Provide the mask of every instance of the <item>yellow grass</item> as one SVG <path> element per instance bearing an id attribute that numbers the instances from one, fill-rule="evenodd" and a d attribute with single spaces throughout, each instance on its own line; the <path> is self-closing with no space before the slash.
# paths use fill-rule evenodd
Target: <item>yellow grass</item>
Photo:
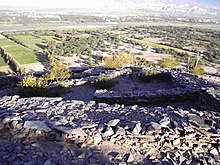
<path id="1" fill-rule="evenodd" d="M 170 46 L 165 45 L 157 43 L 150 41 L 145 40 L 141 40 L 129 38 L 131 40 L 133 40 L 138 42 L 142 44 L 143 44 L 157 48 L 159 48 L 170 49 L 180 53 L 188 53 L 190 55 L 196 54 L 193 52 L 184 50 Z"/>

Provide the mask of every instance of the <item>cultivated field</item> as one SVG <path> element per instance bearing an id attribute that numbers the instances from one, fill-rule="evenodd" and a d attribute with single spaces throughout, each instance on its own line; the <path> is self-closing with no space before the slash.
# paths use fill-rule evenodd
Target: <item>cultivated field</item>
<path id="1" fill-rule="evenodd" d="M 56 38 L 57 37 L 51 36 L 40 36 L 40 38 L 41 38 L 45 41 L 47 42 L 53 40 L 57 42 L 55 43 L 63 43 Z"/>
<path id="2" fill-rule="evenodd" d="M 0 47 L 1 47 L 6 50 L 6 52 L 12 55 L 15 59 L 16 60 L 22 65 L 23 64 L 35 63 L 38 62 L 37 58 L 33 51 L 32 50 L 15 43 L 12 41 L 8 39 L 1 39 L 0 42 Z"/>
<path id="3" fill-rule="evenodd" d="M 43 70 L 43 68 L 48 66 L 47 59 L 44 52 L 45 48 L 51 54 L 65 63 L 70 64 L 71 67 L 77 66 L 88 65 L 94 66 L 102 64 L 104 57 L 108 57 L 112 55 L 120 54 L 122 52 L 130 53 L 136 55 L 140 61 L 142 65 L 154 63 L 159 65 L 161 60 L 173 56 L 178 59 L 181 63 L 186 64 L 187 62 L 186 54 L 192 55 L 190 63 L 194 64 L 196 51 L 202 50 L 204 56 L 199 65 L 203 65 L 204 60 L 218 62 L 219 56 L 219 41 L 210 34 L 214 33 L 216 37 L 219 36 L 219 32 L 211 30 L 196 29 L 196 28 L 161 26 L 151 26 L 153 27 L 146 26 L 136 27 L 132 26 L 128 27 L 88 27 L 90 26 L 82 27 L 77 27 L 75 26 L 71 28 L 48 30 L 8 32 L 3 32 L 0 41 L 0 47 L 4 48 L 6 52 L 12 55 L 16 61 L 26 68 L 28 70 Z M 3 60 L 0 59 L 0 66 L 6 65 Z M 204 37 L 208 37 L 208 40 L 204 40 Z M 6 39 L 4 36 L 11 39 Z M 56 41 L 54 42 L 48 42 L 50 41 Z"/>
<path id="4" fill-rule="evenodd" d="M 131 39 L 138 42 L 142 44 L 143 44 L 157 48 L 159 48 L 170 49 L 180 53 L 187 53 L 191 55 L 196 53 L 192 52 L 181 49 L 169 46 L 154 42 L 147 40 L 145 40 Z"/>
<path id="5" fill-rule="evenodd" d="M 0 67 L 3 66 L 7 66 L 7 65 L 2 57 L 0 55 Z"/>
<path id="6" fill-rule="evenodd" d="M 23 43 L 30 48 L 30 49 L 39 51 L 42 50 L 41 47 L 38 46 L 44 42 L 41 38 L 34 37 L 36 36 L 28 35 L 13 35 L 13 39 L 14 38 L 18 40 Z"/>

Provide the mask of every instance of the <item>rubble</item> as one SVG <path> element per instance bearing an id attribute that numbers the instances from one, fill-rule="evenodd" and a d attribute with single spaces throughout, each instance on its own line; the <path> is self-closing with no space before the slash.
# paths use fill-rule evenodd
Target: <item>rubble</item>
<path id="1" fill-rule="evenodd" d="M 59 98 L 23 98 L 6 96 L 0 98 L 0 131 L 2 135 L 0 139 L 3 143 L 0 144 L 1 158 L 0 163 L 7 162 L 12 164 L 16 162 L 21 164 L 25 162 L 31 164 L 92 164 L 156 164 L 165 162 L 168 164 L 187 164 L 191 163 L 210 164 L 220 164 L 219 154 L 220 138 L 219 122 L 220 114 L 216 112 L 206 111 L 186 110 L 169 106 L 164 107 L 130 106 L 125 105 L 88 102 L 69 100 L 65 101 Z M 44 141 L 52 143 L 45 148 Z M 109 154 L 111 148 L 111 152 L 117 152 L 117 154 Z M 41 140 L 35 142 L 36 138 Z M 56 147 L 51 150 L 51 146 Z M 69 147 L 73 145 L 76 147 Z M 118 151 L 122 147 L 124 148 Z"/>
<path id="2" fill-rule="evenodd" d="M 125 91 L 122 93 L 118 91 L 114 91 L 103 89 L 105 90 L 97 90 L 94 94 L 94 100 L 101 102 L 105 102 L 111 104 L 117 103 L 122 104 L 141 104 L 150 105 L 154 104 L 161 103 L 177 102 L 183 100 L 189 100 L 193 101 L 198 102 L 199 107 L 201 110 L 205 110 L 218 111 L 220 104 L 220 89 L 218 85 L 209 82 L 192 74 L 176 70 L 172 70 L 158 69 L 158 75 L 153 75 L 154 77 L 159 76 L 156 78 L 160 78 L 171 81 L 169 82 L 175 86 L 169 89 L 161 89 L 154 91 Z M 140 73 L 136 73 L 135 76 L 138 77 L 140 76 L 141 72 L 148 71 L 149 68 L 145 68 L 145 70 L 142 70 Z M 128 74 L 131 73 L 127 70 L 124 70 L 124 73 Z M 164 109 L 158 109 L 158 111 L 162 111 Z M 134 76 L 134 74 L 130 74 L 130 76 Z M 119 72 L 123 73 L 122 70 Z"/>
<path id="3" fill-rule="evenodd" d="M 211 84 L 206 81 L 191 74 L 176 70 L 171 70 L 159 69 L 160 77 L 167 79 L 173 84 L 172 88 L 147 91 L 127 91 L 123 92 L 113 91 L 109 89 L 97 90 L 94 94 L 94 100 L 90 101 L 75 100 L 70 97 L 66 100 L 61 97 L 39 97 L 21 98 L 17 95 L 0 97 L 0 158 L 0 164 L 34 164 L 71 164 L 75 165 L 84 164 L 166 164 L 220 164 L 220 116 L 219 112 L 220 102 L 220 98 L 219 87 Z M 140 76 L 140 73 L 131 74 L 131 69 L 126 68 L 117 70 L 111 70 L 109 71 L 96 68 L 83 69 L 79 74 L 74 74 L 73 79 L 67 82 L 68 86 L 77 86 L 89 83 L 93 83 L 101 73 L 113 78 L 123 76 Z M 193 101 L 197 104 L 199 109 L 186 109 L 176 108 L 170 105 L 158 106 L 158 103 L 166 103 L 179 101 L 187 99 Z M 21 78 L 1 78 L 1 84 L 10 84 L 9 81 L 17 81 Z"/>

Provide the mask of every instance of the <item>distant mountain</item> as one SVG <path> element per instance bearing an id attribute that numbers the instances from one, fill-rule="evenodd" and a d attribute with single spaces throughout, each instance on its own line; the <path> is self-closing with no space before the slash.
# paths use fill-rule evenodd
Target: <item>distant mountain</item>
<path id="1" fill-rule="evenodd" d="M 98 11 L 118 11 L 122 12 L 127 11 L 128 14 L 131 11 L 136 11 L 138 14 L 138 11 L 142 11 L 159 12 L 165 13 L 169 12 L 170 13 L 201 14 L 205 15 L 209 14 L 216 15 L 220 15 L 220 8 L 214 7 L 209 4 L 206 4 L 198 3 L 198 0 L 93 0 L 61 1 L 54 1 L 52 4 L 50 0 L 39 0 L 35 2 L 38 2 L 40 6 L 33 6 L 31 7 L 48 8 L 61 8 L 82 9 L 89 9 L 93 10 L 94 9 Z M 26 3 L 28 4 L 23 4 L 18 8 L 25 7 L 30 7 L 31 3 Z M 17 4 L 19 7 L 18 2 L 12 7 L 10 8 L 14 8 Z M 2 4 L 0 4 L 0 8 L 2 9 L 3 8 Z"/>
<path id="2" fill-rule="evenodd" d="M 210 5 L 201 4 L 195 1 L 185 0 L 107 0 L 109 1 L 103 3 L 105 8 L 115 10 L 122 9 L 120 10 L 135 9 L 144 9 L 153 11 L 164 12 L 175 12 L 184 13 L 207 14 L 220 14 L 220 9 L 214 7 Z"/>

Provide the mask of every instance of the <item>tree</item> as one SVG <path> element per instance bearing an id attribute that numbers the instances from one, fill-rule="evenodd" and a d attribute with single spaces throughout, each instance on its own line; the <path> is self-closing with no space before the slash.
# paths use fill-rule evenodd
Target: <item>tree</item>
<path id="1" fill-rule="evenodd" d="M 64 42 L 66 39 L 66 35 L 63 34 L 61 37 L 61 41 Z"/>
<path id="2" fill-rule="evenodd" d="M 55 53 L 56 45 L 57 45 L 55 40 L 50 40 L 48 43 L 47 48 L 48 52 L 52 55 Z"/>
<path id="3" fill-rule="evenodd" d="M 59 55 L 62 55 L 60 56 L 64 55 L 64 51 L 62 47 L 60 50 L 59 48 Z"/>
<path id="4" fill-rule="evenodd" d="M 44 79 L 50 81 L 55 81 L 59 82 L 69 79 L 71 76 L 71 71 L 68 66 L 64 64 L 60 61 L 56 60 L 48 51 L 48 56 L 50 60 L 49 63 L 50 67 L 49 68 L 49 73 L 48 73 L 44 75 L 43 76 Z"/>

